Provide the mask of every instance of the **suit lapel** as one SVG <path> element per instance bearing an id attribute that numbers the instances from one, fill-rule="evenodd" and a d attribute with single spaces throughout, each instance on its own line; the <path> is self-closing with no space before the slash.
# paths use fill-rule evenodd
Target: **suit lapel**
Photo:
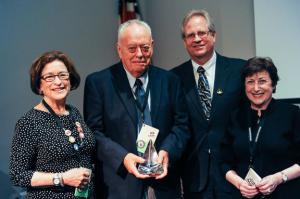
<path id="1" fill-rule="evenodd" d="M 183 83 L 184 89 L 186 93 L 186 97 L 190 99 L 190 100 L 194 105 L 195 108 L 196 106 L 196 110 L 200 113 L 203 118 L 206 118 L 201 104 L 200 101 L 199 97 L 195 80 L 195 78 L 192 64 L 190 59 L 188 62 L 186 62 L 187 67 L 183 67 L 182 76 Z"/>
<path id="2" fill-rule="evenodd" d="M 219 95 L 223 95 L 222 94 L 225 90 L 226 80 L 228 76 L 230 71 L 228 66 L 228 62 L 221 56 L 218 54 L 217 53 L 216 67 L 215 74 L 214 87 L 212 105 L 211 114 L 211 118 L 213 118 L 215 113 L 217 109 L 216 105 L 218 104 Z"/>
<path id="3" fill-rule="evenodd" d="M 148 71 L 150 88 L 151 106 L 151 118 L 152 124 L 155 124 L 159 110 L 160 100 L 161 100 L 162 84 L 161 76 L 153 66 L 150 66 Z"/>
<path id="4" fill-rule="evenodd" d="M 135 126 L 136 126 L 137 122 L 137 112 L 132 91 L 130 87 L 128 79 L 126 75 L 126 73 L 121 63 L 119 63 L 117 64 L 111 68 L 111 70 L 113 78 L 113 84 L 116 90 L 116 92 L 119 96 L 124 107 L 127 111 L 131 119 Z"/>

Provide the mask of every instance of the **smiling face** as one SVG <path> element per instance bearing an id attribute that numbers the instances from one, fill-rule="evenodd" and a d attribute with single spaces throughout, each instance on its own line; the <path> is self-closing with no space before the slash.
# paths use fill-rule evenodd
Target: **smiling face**
<path id="1" fill-rule="evenodd" d="M 247 96 L 251 103 L 251 107 L 256 110 L 259 109 L 263 110 L 266 109 L 272 98 L 273 89 L 274 89 L 272 85 L 272 81 L 268 72 L 266 71 L 262 71 L 260 72 L 254 73 L 254 74 L 245 78 L 245 91 Z"/>
<path id="2" fill-rule="evenodd" d="M 142 75 L 147 69 L 150 63 L 153 52 L 153 41 L 151 35 L 147 29 L 139 24 L 133 24 L 125 28 L 120 37 L 117 45 L 118 51 L 119 56 L 123 64 L 127 71 L 133 75 L 134 77 L 138 77 Z"/>
<path id="3" fill-rule="evenodd" d="M 64 103 L 68 94 L 69 94 L 71 85 L 70 83 L 70 79 L 68 77 L 67 79 L 63 77 L 59 78 L 58 74 L 64 74 L 68 73 L 67 67 L 66 67 L 64 63 L 58 60 L 54 60 L 54 61 L 47 64 L 46 64 L 41 73 L 40 91 L 43 95 L 45 100 L 50 104 L 58 103 L 62 102 Z M 54 80 L 49 82 L 45 81 L 45 77 L 49 76 L 54 75 Z"/>
<path id="4" fill-rule="evenodd" d="M 208 25 L 206 19 L 202 16 L 193 16 L 193 17 L 189 19 L 189 20 L 184 27 L 184 39 L 183 37 L 185 47 L 191 58 L 193 60 L 199 64 L 202 65 L 206 63 L 212 56 L 213 54 L 215 41 L 216 37 L 216 33 L 214 32 L 210 32 L 208 28 Z"/>

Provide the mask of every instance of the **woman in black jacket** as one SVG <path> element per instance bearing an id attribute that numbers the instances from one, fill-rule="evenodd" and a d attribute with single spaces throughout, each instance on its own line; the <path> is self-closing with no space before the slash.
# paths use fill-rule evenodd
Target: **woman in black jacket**
<path id="1" fill-rule="evenodd" d="M 297 106 L 280 102 L 271 97 L 275 91 L 278 79 L 277 70 L 270 58 L 254 57 L 248 61 L 242 71 L 242 80 L 244 81 L 245 93 L 250 102 L 232 113 L 227 133 L 226 133 L 221 146 L 222 156 L 221 167 L 227 180 L 237 188 L 233 190 L 233 198 L 264 198 L 281 199 L 287 196 L 291 199 L 294 198 L 299 198 L 300 192 L 300 173 L 300 110 Z M 248 181 L 244 179 L 250 168 L 262 178 L 257 181 Z"/>

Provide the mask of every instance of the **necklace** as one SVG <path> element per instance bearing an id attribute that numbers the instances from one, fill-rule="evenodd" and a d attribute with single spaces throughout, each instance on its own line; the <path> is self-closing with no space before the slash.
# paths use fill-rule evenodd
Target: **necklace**
<path id="1" fill-rule="evenodd" d="M 76 122 L 71 113 L 69 114 L 73 122 L 75 123 L 76 129 L 79 135 L 79 139 L 77 141 L 76 139 L 73 135 L 72 137 L 72 131 L 68 129 L 64 128 L 64 127 L 58 116 L 53 110 L 50 106 L 51 105 L 47 104 L 45 100 L 43 98 L 42 103 L 46 109 L 50 112 L 51 115 L 53 115 L 56 122 L 58 126 L 62 129 L 64 133 L 67 137 L 68 138 L 68 142 L 72 144 L 75 151 L 79 151 L 83 146 L 84 135 L 84 131 L 83 130 L 80 122 L 77 121 Z"/>

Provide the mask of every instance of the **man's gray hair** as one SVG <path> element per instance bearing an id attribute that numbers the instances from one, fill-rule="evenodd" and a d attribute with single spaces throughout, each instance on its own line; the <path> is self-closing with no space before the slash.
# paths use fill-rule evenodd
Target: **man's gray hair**
<path id="1" fill-rule="evenodd" d="M 181 34 L 182 38 L 185 38 L 185 34 L 184 29 L 186 25 L 192 17 L 199 16 L 201 16 L 205 18 L 207 22 L 209 31 L 214 32 L 212 33 L 216 32 L 214 23 L 212 18 L 206 10 L 200 9 L 202 10 L 192 10 L 187 13 L 183 19 L 181 27 Z"/>
<path id="2" fill-rule="evenodd" d="M 118 41 L 119 41 L 122 35 L 122 34 L 126 28 L 134 24 L 144 27 L 149 33 L 152 38 L 152 34 L 150 26 L 145 22 L 137 19 L 132 19 L 134 20 L 129 20 L 121 24 L 118 29 Z"/>

